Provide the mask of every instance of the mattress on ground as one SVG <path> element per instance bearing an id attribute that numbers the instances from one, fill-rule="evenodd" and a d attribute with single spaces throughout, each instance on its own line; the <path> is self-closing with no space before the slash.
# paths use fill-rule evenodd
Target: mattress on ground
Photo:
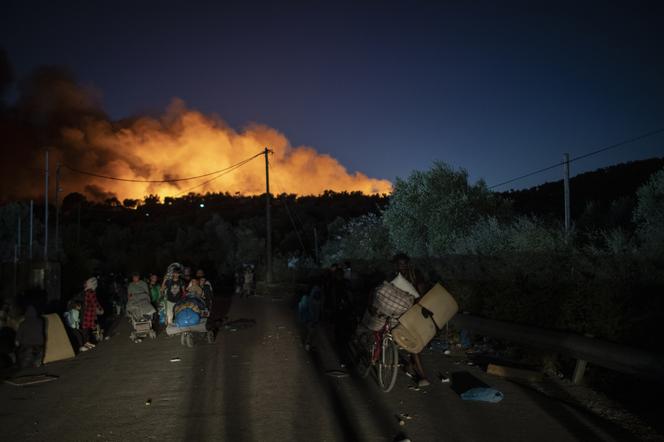
<path id="1" fill-rule="evenodd" d="M 45 323 L 46 337 L 45 348 L 43 362 L 45 364 L 52 362 L 74 358 L 75 354 L 66 331 L 60 317 L 56 314 L 43 315 Z"/>

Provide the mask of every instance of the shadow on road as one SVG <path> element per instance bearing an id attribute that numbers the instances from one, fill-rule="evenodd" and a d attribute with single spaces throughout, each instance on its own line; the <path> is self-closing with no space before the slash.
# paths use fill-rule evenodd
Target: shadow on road
<path id="1" fill-rule="evenodd" d="M 372 428 L 379 433 L 379 437 L 389 440 L 394 438 L 401 439 L 405 437 L 401 431 L 394 413 L 388 406 L 385 399 L 385 393 L 379 391 L 376 385 L 372 385 L 373 379 L 361 379 L 353 375 L 340 380 L 325 373 L 330 367 L 326 367 L 324 360 L 345 361 L 350 360 L 347 347 L 345 343 L 333 340 L 333 335 L 340 335 L 327 327 L 321 327 L 318 336 L 321 350 L 330 351 L 324 358 L 315 350 L 307 353 L 317 374 L 317 378 L 324 387 L 338 423 L 343 434 L 345 440 L 366 440 L 366 431 L 362 431 L 366 426 L 366 422 L 361 422 L 359 416 L 352 410 L 357 409 L 368 410 L 368 416 L 372 423 Z M 349 389 L 353 394 L 343 394 L 339 382 L 346 382 L 351 383 Z"/>
<path id="2" fill-rule="evenodd" d="M 247 378 L 246 371 L 231 363 L 231 354 L 219 354 L 228 350 L 221 347 L 221 343 L 209 344 L 203 339 L 198 338 L 192 350 L 194 370 L 190 375 L 195 377 L 192 384 L 187 411 L 188 422 L 184 440 L 253 440 L 252 427 L 251 423 L 252 419 L 247 387 L 251 380 Z M 208 322 L 213 327 L 221 327 L 230 310 L 233 302 L 232 296 L 216 296 Z M 219 341 L 219 330 L 214 330 Z"/>
<path id="3" fill-rule="evenodd" d="M 593 414 L 587 410 L 566 392 L 561 388 L 552 383 L 547 383 L 547 389 L 554 390 L 553 394 L 545 394 L 525 384 L 518 382 L 513 382 L 520 390 L 543 410 L 557 421 L 579 440 L 592 442 L 605 440 L 596 429 L 600 428 L 617 440 L 624 441 L 636 441 L 640 439 L 624 429 L 612 423 Z"/>

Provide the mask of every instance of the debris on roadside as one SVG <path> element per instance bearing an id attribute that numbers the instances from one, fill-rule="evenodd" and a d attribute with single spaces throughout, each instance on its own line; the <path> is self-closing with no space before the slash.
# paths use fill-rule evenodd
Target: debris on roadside
<path id="1" fill-rule="evenodd" d="M 56 380 L 59 378 L 58 376 L 45 374 L 41 374 L 39 375 L 30 375 L 20 376 L 12 378 L 6 379 L 4 382 L 10 385 L 21 387 L 22 386 L 34 385 L 48 382 Z"/>
<path id="2" fill-rule="evenodd" d="M 348 372 L 343 370 L 339 370 L 333 369 L 334 370 L 329 370 L 324 373 L 327 375 L 333 377 L 340 378 L 344 378 L 349 376 Z"/>
<path id="3" fill-rule="evenodd" d="M 222 326 L 224 331 L 236 332 L 239 330 L 250 328 L 256 326 L 256 320 L 249 318 L 239 318 L 239 319 L 228 321 Z"/>
<path id="4" fill-rule="evenodd" d="M 399 413 L 398 417 L 402 420 L 412 420 L 412 416 L 411 416 L 407 413 Z"/>
<path id="5" fill-rule="evenodd" d="M 171 358 L 170 361 L 171 362 L 180 362 L 181 360 L 181 358 L 177 357 L 173 357 L 175 358 Z"/>
<path id="6" fill-rule="evenodd" d="M 431 340 L 428 346 L 429 350 L 431 350 L 437 352 L 449 352 L 449 346 L 447 342 L 440 339 L 435 339 Z"/>
<path id="7" fill-rule="evenodd" d="M 489 374 L 500 377 L 511 379 L 524 380 L 532 382 L 541 382 L 543 378 L 542 373 L 531 370 L 520 369 L 511 367 L 494 364 L 488 364 L 486 372 Z"/>
<path id="8" fill-rule="evenodd" d="M 504 397 L 503 393 L 495 389 L 488 387 L 476 387 L 466 391 L 459 396 L 464 400 L 473 401 L 479 401 L 495 403 L 500 402 Z"/>
<path id="9" fill-rule="evenodd" d="M 152 404 L 152 400 L 151 399 L 147 399 L 145 402 L 146 407 L 147 406 L 150 406 Z"/>

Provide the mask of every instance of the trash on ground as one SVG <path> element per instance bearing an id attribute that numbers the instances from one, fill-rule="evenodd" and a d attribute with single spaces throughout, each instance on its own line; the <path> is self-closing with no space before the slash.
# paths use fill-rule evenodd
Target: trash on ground
<path id="1" fill-rule="evenodd" d="M 429 348 L 434 351 L 444 352 L 448 350 L 449 346 L 447 342 L 439 339 L 433 339 L 429 344 Z"/>
<path id="2" fill-rule="evenodd" d="M 477 387 L 469 390 L 461 394 L 460 396 L 463 400 L 478 401 L 488 402 L 495 403 L 499 402 L 504 398 L 503 393 L 495 389 L 488 387 Z"/>
<path id="3" fill-rule="evenodd" d="M 449 349 L 444 351 L 444 355 L 445 355 L 449 356 L 451 353 L 451 352 Z"/>
<path id="4" fill-rule="evenodd" d="M 234 332 L 243 329 L 250 328 L 256 325 L 256 320 L 249 318 L 241 318 L 226 322 L 223 327 L 225 330 Z"/>
<path id="5" fill-rule="evenodd" d="M 349 376 L 349 373 L 343 370 L 339 370 L 333 369 L 334 370 L 329 370 L 324 373 L 327 375 L 333 377 L 340 378 L 344 378 Z"/>
<path id="6" fill-rule="evenodd" d="M 151 399 L 147 399 L 145 402 L 146 407 L 147 406 L 150 406 L 152 402 L 152 400 Z"/>
<path id="7" fill-rule="evenodd" d="M 488 364 L 486 373 L 496 376 L 508 378 L 519 379 L 536 382 L 542 380 L 543 378 L 542 374 L 538 372 L 530 370 L 521 369 L 493 364 Z"/>
<path id="8" fill-rule="evenodd" d="M 181 358 L 177 357 L 173 357 L 175 358 L 171 358 L 170 361 L 171 362 L 180 362 L 181 360 Z"/>
<path id="9" fill-rule="evenodd" d="M 60 377 L 52 375 L 44 374 L 40 375 L 30 375 L 20 376 L 12 378 L 5 380 L 5 383 L 15 386 L 21 386 L 34 385 L 48 382 L 56 380 Z"/>
<path id="10" fill-rule="evenodd" d="M 420 388 L 418 387 L 413 386 L 409 386 L 408 389 L 411 390 L 416 391 L 420 391 Z"/>
<path id="11" fill-rule="evenodd" d="M 439 373 L 439 378 L 442 383 L 448 383 L 450 382 L 450 378 L 447 376 L 441 373 Z"/>

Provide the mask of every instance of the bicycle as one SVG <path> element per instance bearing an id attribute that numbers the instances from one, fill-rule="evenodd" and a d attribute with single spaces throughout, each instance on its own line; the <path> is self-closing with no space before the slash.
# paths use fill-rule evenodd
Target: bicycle
<path id="1" fill-rule="evenodd" d="M 398 348 L 391 335 L 391 329 L 389 317 L 379 331 L 372 331 L 372 340 L 366 346 L 360 341 L 360 337 L 356 335 L 353 341 L 355 344 L 355 362 L 356 369 L 360 377 L 364 378 L 368 377 L 373 368 L 379 385 L 384 392 L 390 392 L 395 385 L 399 367 L 399 359 Z"/>

